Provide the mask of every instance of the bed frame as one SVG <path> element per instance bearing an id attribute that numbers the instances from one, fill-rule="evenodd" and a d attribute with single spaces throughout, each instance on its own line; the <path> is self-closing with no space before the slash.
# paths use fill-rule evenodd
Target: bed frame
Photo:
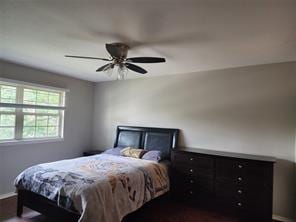
<path id="1" fill-rule="evenodd" d="M 129 146 L 143 149 L 148 150 L 159 150 L 163 152 L 166 159 L 170 160 L 171 156 L 171 149 L 175 149 L 178 144 L 178 137 L 179 131 L 178 129 L 160 128 L 145 127 L 127 126 L 118 126 L 117 129 L 115 142 L 114 147 L 122 146 L 125 147 Z M 48 199 L 40 195 L 30 191 L 21 189 L 18 189 L 17 208 L 17 216 L 21 217 L 23 210 L 23 205 L 42 214 L 47 216 L 55 221 L 77 222 L 81 215 L 77 212 L 73 212 L 58 206 L 56 202 Z"/>

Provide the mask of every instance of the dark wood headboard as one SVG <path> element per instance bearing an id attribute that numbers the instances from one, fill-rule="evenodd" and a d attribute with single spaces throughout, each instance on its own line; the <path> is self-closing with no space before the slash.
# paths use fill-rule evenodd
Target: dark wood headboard
<path id="1" fill-rule="evenodd" d="M 177 147 L 178 143 L 178 139 L 179 129 L 161 128 L 148 127 L 126 126 L 118 126 L 115 140 L 114 147 L 126 147 L 130 146 L 131 147 L 140 148 L 146 150 L 161 150 L 164 155 L 166 159 L 170 159 L 171 150 Z"/>

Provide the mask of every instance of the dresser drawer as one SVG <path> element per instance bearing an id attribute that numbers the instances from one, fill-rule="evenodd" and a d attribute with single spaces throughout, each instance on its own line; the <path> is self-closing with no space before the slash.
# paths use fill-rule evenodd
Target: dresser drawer
<path id="1" fill-rule="evenodd" d="M 197 202 L 198 200 L 198 191 L 195 189 L 190 188 L 186 187 L 182 187 L 184 188 L 180 189 L 181 193 L 179 193 L 179 198 L 186 200 L 194 201 Z"/>
<path id="2" fill-rule="evenodd" d="M 234 183 L 230 183 L 220 182 L 220 183 L 216 181 L 215 186 L 216 197 L 218 198 L 227 199 L 233 199 L 238 197 L 243 198 L 245 198 L 246 190 L 245 191 L 245 186 L 241 186 Z"/>
<path id="3" fill-rule="evenodd" d="M 183 178 L 181 182 L 179 181 L 175 182 L 173 186 L 178 187 L 176 188 L 181 189 L 185 188 L 188 189 L 192 189 L 196 191 L 207 193 L 214 193 L 214 184 L 213 180 L 203 179 L 198 179 L 193 177 L 187 176 Z"/>
<path id="4" fill-rule="evenodd" d="M 232 184 L 232 186 L 237 187 L 245 188 L 245 190 L 251 191 L 253 190 L 257 192 L 260 192 L 268 187 L 268 182 L 264 180 L 257 179 L 252 177 L 250 177 L 243 175 L 237 174 L 239 175 L 234 175 L 227 177 L 219 177 L 217 176 L 215 181 L 216 181 L 217 184 L 224 184 L 222 183 L 228 184 Z"/>
<path id="5" fill-rule="evenodd" d="M 270 206 L 266 205 L 266 201 L 264 201 L 264 197 L 260 196 L 259 197 L 250 199 L 251 198 L 243 198 L 239 197 L 229 198 L 218 198 L 216 201 L 218 204 L 219 205 L 224 208 L 228 208 L 229 210 L 233 210 L 237 212 L 248 212 L 252 214 L 255 213 L 260 213 L 266 212 L 269 207 Z"/>
<path id="6" fill-rule="evenodd" d="M 214 194 L 214 184 L 213 180 L 203 179 L 201 179 L 197 181 L 198 185 L 198 190 L 200 194 L 204 194 L 208 196 L 208 195 L 213 196 Z"/>
<path id="7" fill-rule="evenodd" d="M 267 191 L 269 190 L 264 188 L 266 187 L 251 186 L 248 184 L 227 183 L 224 182 L 215 181 L 215 189 L 216 195 L 219 199 L 219 197 L 224 198 L 229 198 L 231 199 L 235 197 L 238 198 L 245 198 L 250 199 L 266 195 Z"/>
<path id="8" fill-rule="evenodd" d="M 216 161 L 216 176 L 219 180 L 220 179 L 226 178 L 233 179 L 241 177 L 257 180 L 259 177 L 260 181 L 266 177 L 266 173 L 265 168 L 262 164 L 256 162 L 232 159 L 222 158 L 223 159 L 217 158 Z"/>
<path id="9" fill-rule="evenodd" d="M 186 165 L 182 163 L 175 163 L 173 167 L 176 172 L 180 175 L 186 176 L 190 176 L 194 178 L 198 178 L 213 179 L 214 177 L 214 169 L 206 168 L 201 168 L 194 166 Z"/>
<path id="10" fill-rule="evenodd" d="M 226 170 L 242 170 L 246 167 L 245 163 L 246 165 L 245 161 L 241 161 L 236 159 L 224 158 L 216 158 L 216 167 L 217 169 Z"/>
<path id="11" fill-rule="evenodd" d="M 207 168 L 213 168 L 214 166 L 214 159 L 210 157 L 203 155 L 196 154 L 192 153 L 178 152 L 174 152 L 173 155 L 174 163 L 178 163 L 183 164 L 200 167 Z"/>
<path id="12" fill-rule="evenodd" d="M 236 198 L 230 199 L 224 199 L 220 198 L 216 200 L 216 202 L 217 206 L 221 206 L 221 208 L 226 209 L 233 212 L 244 212 L 248 209 L 248 205 L 244 200 L 234 199 Z"/>
<path id="13" fill-rule="evenodd" d="M 192 179 L 188 178 L 184 178 L 184 180 L 182 184 L 180 183 L 176 185 L 175 190 L 177 190 L 178 196 L 185 198 L 187 197 L 195 198 L 199 198 L 195 200 L 198 201 L 202 198 L 210 198 L 214 196 L 214 184 L 212 180 L 195 180 L 192 184 Z"/>
<path id="14" fill-rule="evenodd" d="M 183 178 L 183 182 L 182 183 L 180 182 L 174 183 L 171 188 L 171 190 L 173 193 L 173 195 L 179 199 L 186 200 L 194 200 L 198 192 L 198 188 L 196 183 L 190 183 L 190 180 L 186 179 Z"/>

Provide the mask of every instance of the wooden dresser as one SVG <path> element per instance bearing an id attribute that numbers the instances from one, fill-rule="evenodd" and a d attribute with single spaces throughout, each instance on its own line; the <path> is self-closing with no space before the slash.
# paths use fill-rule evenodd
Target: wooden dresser
<path id="1" fill-rule="evenodd" d="M 171 188 L 173 197 L 193 202 L 196 205 L 208 207 L 235 214 L 243 220 L 249 221 L 272 222 L 272 216 L 273 175 L 273 165 L 275 162 L 275 158 L 263 156 L 259 156 L 225 152 L 214 151 L 192 148 L 180 148 L 172 151 L 172 163 Z"/>

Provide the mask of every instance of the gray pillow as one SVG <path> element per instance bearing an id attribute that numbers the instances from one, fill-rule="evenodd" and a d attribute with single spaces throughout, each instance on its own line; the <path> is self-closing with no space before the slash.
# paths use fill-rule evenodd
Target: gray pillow
<path id="1" fill-rule="evenodd" d="M 106 151 L 103 152 L 103 154 L 109 154 L 119 156 L 123 155 L 121 154 L 121 150 L 125 147 L 114 147 L 116 148 L 111 148 L 106 150 Z"/>
<path id="2" fill-rule="evenodd" d="M 156 150 L 152 150 L 150 151 L 149 151 L 143 155 L 141 159 L 149 160 L 157 162 L 160 162 L 163 158 L 163 153 L 160 151 Z"/>

